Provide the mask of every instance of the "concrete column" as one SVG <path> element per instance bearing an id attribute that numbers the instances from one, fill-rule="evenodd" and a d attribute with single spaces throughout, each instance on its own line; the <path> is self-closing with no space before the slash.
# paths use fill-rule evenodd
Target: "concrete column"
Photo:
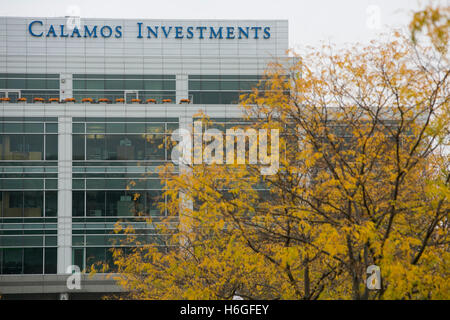
<path id="1" fill-rule="evenodd" d="M 176 77 L 176 102 L 174 103 L 179 103 L 180 99 L 187 99 L 189 98 L 188 93 L 188 75 L 186 74 L 177 74 Z"/>
<path id="2" fill-rule="evenodd" d="M 69 266 L 72 265 L 72 117 L 64 115 L 58 117 L 58 242 L 57 273 L 62 274 L 66 273 Z"/>
<path id="3" fill-rule="evenodd" d="M 73 93 L 72 74 L 70 73 L 60 73 L 60 100 L 63 100 L 67 98 L 71 98 L 73 97 Z"/>

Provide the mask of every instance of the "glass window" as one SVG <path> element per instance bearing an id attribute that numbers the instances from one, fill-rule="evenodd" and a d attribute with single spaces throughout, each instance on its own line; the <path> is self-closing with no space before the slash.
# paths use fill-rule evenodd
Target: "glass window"
<path id="1" fill-rule="evenodd" d="M 106 252 L 106 263 L 109 267 L 110 272 L 114 272 L 114 269 L 115 271 L 117 267 L 114 264 L 113 251 L 112 253 L 111 248 L 105 248 Z"/>
<path id="2" fill-rule="evenodd" d="M 201 85 L 202 88 L 200 89 L 205 90 L 220 90 L 220 81 L 203 81 Z"/>
<path id="3" fill-rule="evenodd" d="M 118 208 L 122 208 L 120 209 L 123 210 L 123 206 L 124 205 L 120 204 L 121 198 L 124 194 L 124 192 L 120 191 L 107 191 L 106 194 L 106 215 L 109 216 L 117 216 Z"/>
<path id="4" fill-rule="evenodd" d="M 45 80 L 37 79 L 27 79 L 26 82 L 26 89 L 47 89 L 46 85 L 46 81 Z"/>
<path id="5" fill-rule="evenodd" d="M 127 123 L 126 126 L 126 132 L 129 133 L 144 133 L 146 130 L 146 124 L 144 123 Z"/>
<path id="6" fill-rule="evenodd" d="M 149 133 L 164 133 L 165 131 L 165 127 L 164 123 L 147 123 L 146 128 L 146 132 Z"/>
<path id="7" fill-rule="evenodd" d="M 73 89 L 86 89 L 86 80 L 73 80 Z"/>
<path id="8" fill-rule="evenodd" d="M 58 133 L 58 124 L 56 123 L 47 123 L 46 126 L 46 132 L 49 133 Z"/>
<path id="9" fill-rule="evenodd" d="M 4 201 L 3 207 L 3 211 L 4 217 L 22 217 L 23 215 L 23 192 L 19 192 L 15 191 L 17 192 L 3 192 L 3 203 Z"/>
<path id="10" fill-rule="evenodd" d="M 105 142 L 105 137 L 104 135 L 100 135 L 96 134 L 98 135 L 87 135 L 86 144 L 86 156 L 87 160 L 103 160 L 107 158 Z"/>
<path id="11" fill-rule="evenodd" d="M 43 272 L 43 249 L 41 248 L 25 248 L 24 251 L 24 274 L 42 274 Z"/>
<path id="12" fill-rule="evenodd" d="M 24 132 L 27 133 L 43 133 L 44 131 L 44 124 L 42 123 L 25 123 L 24 126 Z"/>
<path id="13" fill-rule="evenodd" d="M 164 135 L 148 134 L 146 136 L 145 156 L 145 160 L 164 160 L 165 158 L 164 137 Z"/>
<path id="14" fill-rule="evenodd" d="M 188 86 L 190 91 L 191 90 L 201 90 L 201 81 L 189 81 Z"/>
<path id="15" fill-rule="evenodd" d="M 144 83 L 144 89 L 147 90 L 163 90 L 163 81 L 159 80 L 152 80 L 154 81 L 149 80 L 145 80 Z"/>
<path id="16" fill-rule="evenodd" d="M 84 135 L 75 135 L 75 133 L 72 137 L 73 149 L 73 160 L 85 160 L 85 139 Z"/>
<path id="17" fill-rule="evenodd" d="M 84 248 L 73 248 L 73 263 L 81 269 L 79 270 L 84 270 L 85 266 L 84 261 Z"/>
<path id="18" fill-rule="evenodd" d="M 85 124 L 83 123 L 73 123 L 73 133 L 85 133 Z"/>
<path id="19" fill-rule="evenodd" d="M 94 89 L 92 90 L 99 89 L 104 89 L 104 80 L 86 80 L 86 89 Z"/>
<path id="20" fill-rule="evenodd" d="M 46 135 L 46 160 L 57 160 L 58 158 L 58 136 L 56 135 Z"/>
<path id="21" fill-rule="evenodd" d="M 87 133 L 105 133 L 105 124 L 103 123 L 91 123 L 87 124 Z"/>
<path id="22" fill-rule="evenodd" d="M 111 182 L 116 180 L 109 180 L 107 181 L 103 179 L 87 179 L 86 182 L 86 188 L 89 189 L 106 189 L 105 182 L 108 182 L 108 188 L 112 188 L 113 182 Z"/>
<path id="23" fill-rule="evenodd" d="M 97 217 L 106 215 L 105 214 L 105 192 L 103 191 L 90 191 L 86 192 L 86 216 L 97 216 Z"/>
<path id="24" fill-rule="evenodd" d="M 101 247 L 101 248 L 90 247 L 92 248 L 86 248 L 86 267 L 87 269 L 91 267 L 95 264 L 104 263 L 106 259 L 105 248 Z"/>
<path id="25" fill-rule="evenodd" d="M 23 132 L 23 123 L 4 123 L 4 132 L 7 133 L 14 133 Z"/>
<path id="26" fill-rule="evenodd" d="M 144 89 L 143 80 L 125 80 L 125 89 L 128 90 L 140 90 Z"/>
<path id="27" fill-rule="evenodd" d="M 27 191 L 29 192 L 24 192 L 24 216 L 27 217 L 42 217 L 43 215 L 43 192 L 41 191 Z"/>
<path id="28" fill-rule="evenodd" d="M 4 248 L 3 251 L 3 274 L 22 274 L 23 272 L 23 249 L 9 248 Z"/>
<path id="29" fill-rule="evenodd" d="M 44 180 L 42 179 L 23 179 L 23 188 L 26 189 L 43 189 L 44 187 Z"/>
<path id="30" fill-rule="evenodd" d="M 225 104 L 238 104 L 240 98 L 239 98 L 241 93 L 237 92 L 222 92 L 221 95 L 220 103 Z"/>
<path id="31" fill-rule="evenodd" d="M 46 191 L 45 194 L 45 216 L 48 217 L 56 217 L 57 215 L 57 205 L 58 195 L 57 191 Z"/>
<path id="32" fill-rule="evenodd" d="M 124 82 L 123 80 L 105 80 L 105 89 L 110 90 L 123 90 L 125 89 Z"/>
<path id="33" fill-rule="evenodd" d="M 106 126 L 106 132 L 109 133 L 124 133 L 126 132 L 125 127 L 125 123 L 107 123 Z"/>
<path id="34" fill-rule="evenodd" d="M 58 180 L 56 179 L 45 179 L 45 189 L 57 189 Z"/>
<path id="35" fill-rule="evenodd" d="M 46 248 L 44 249 L 45 253 L 45 271 L 44 269 L 45 274 L 56 274 L 57 272 L 57 248 Z"/>
<path id="36" fill-rule="evenodd" d="M 46 88 L 49 89 L 59 89 L 59 80 L 47 80 L 46 83 Z"/>
<path id="37" fill-rule="evenodd" d="M 162 201 L 163 201 L 162 195 L 162 191 L 147 191 L 146 194 L 146 213 L 153 216 L 156 215 L 161 215 L 160 209 L 158 207 L 158 203 Z"/>
<path id="38" fill-rule="evenodd" d="M 27 153 L 25 156 L 25 160 L 43 160 L 43 149 L 44 135 L 24 135 L 24 148 L 23 152 Z"/>
<path id="39" fill-rule="evenodd" d="M 26 80 L 24 79 L 7 79 L 7 89 L 25 89 L 26 87 Z"/>
<path id="40" fill-rule="evenodd" d="M 240 89 L 239 85 L 239 81 L 224 81 L 220 84 L 222 85 L 222 90 L 238 90 Z"/>
<path id="41" fill-rule="evenodd" d="M 73 191 L 72 194 L 72 216 L 84 216 L 85 201 L 84 196 L 84 191 Z"/>

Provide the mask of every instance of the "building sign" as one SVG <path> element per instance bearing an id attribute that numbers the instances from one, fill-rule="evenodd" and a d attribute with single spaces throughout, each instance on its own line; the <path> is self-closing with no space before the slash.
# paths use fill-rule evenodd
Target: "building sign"
<path id="1" fill-rule="evenodd" d="M 159 25 L 148 26 L 141 22 L 137 22 L 137 29 L 136 38 L 141 39 L 157 39 L 161 38 L 166 39 L 170 38 L 177 39 L 226 39 L 230 40 L 235 39 L 269 39 L 271 35 L 270 27 L 250 26 L 222 26 L 218 27 L 206 26 L 173 26 Z M 63 24 L 57 25 L 51 25 L 44 27 L 43 21 L 36 20 L 29 23 L 28 28 L 29 34 L 34 37 L 53 38 L 122 38 L 124 28 L 120 25 L 114 26 L 107 25 L 79 26 L 74 26 L 70 28 Z"/>

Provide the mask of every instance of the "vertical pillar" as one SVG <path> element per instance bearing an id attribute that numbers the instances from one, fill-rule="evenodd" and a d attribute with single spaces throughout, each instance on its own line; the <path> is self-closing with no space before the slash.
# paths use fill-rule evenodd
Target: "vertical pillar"
<path id="1" fill-rule="evenodd" d="M 177 74 L 176 77 L 176 102 L 174 103 L 178 103 L 182 99 L 187 99 L 189 98 L 188 91 L 188 75 L 186 74 Z"/>
<path id="2" fill-rule="evenodd" d="M 66 273 L 69 266 L 72 265 L 72 117 L 64 115 L 58 117 L 58 239 L 57 262 L 57 273 L 62 274 Z"/>
<path id="3" fill-rule="evenodd" d="M 67 98 L 72 98 L 73 96 L 72 74 L 70 73 L 60 73 L 60 100 L 63 100 Z"/>

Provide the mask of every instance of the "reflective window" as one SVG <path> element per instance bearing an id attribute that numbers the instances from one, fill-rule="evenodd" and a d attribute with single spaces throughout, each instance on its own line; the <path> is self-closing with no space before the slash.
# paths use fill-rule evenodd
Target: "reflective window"
<path id="1" fill-rule="evenodd" d="M 25 248 L 24 251 L 24 261 L 23 270 L 24 274 L 42 274 L 43 272 L 43 249 L 41 248 Z"/>
<path id="2" fill-rule="evenodd" d="M 2 273 L 5 274 L 22 274 L 23 272 L 23 264 L 22 266 L 23 258 L 23 249 L 9 248 L 4 248 L 3 250 Z"/>
<path id="3" fill-rule="evenodd" d="M 75 216 L 84 216 L 85 204 L 84 192 L 82 191 L 73 191 L 72 194 L 72 215 Z"/>
<path id="4" fill-rule="evenodd" d="M 41 191 L 31 191 L 29 192 L 24 192 L 24 217 L 42 217 L 43 215 L 43 192 Z"/>
<path id="5" fill-rule="evenodd" d="M 93 216 L 97 217 L 104 216 L 105 214 L 105 192 L 103 191 L 89 191 L 87 192 L 86 193 L 86 216 Z"/>
<path id="6" fill-rule="evenodd" d="M 45 216 L 48 217 L 56 217 L 57 215 L 58 196 L 58 192 L 56 191 L 46 191 L 45 194 Z"/>

